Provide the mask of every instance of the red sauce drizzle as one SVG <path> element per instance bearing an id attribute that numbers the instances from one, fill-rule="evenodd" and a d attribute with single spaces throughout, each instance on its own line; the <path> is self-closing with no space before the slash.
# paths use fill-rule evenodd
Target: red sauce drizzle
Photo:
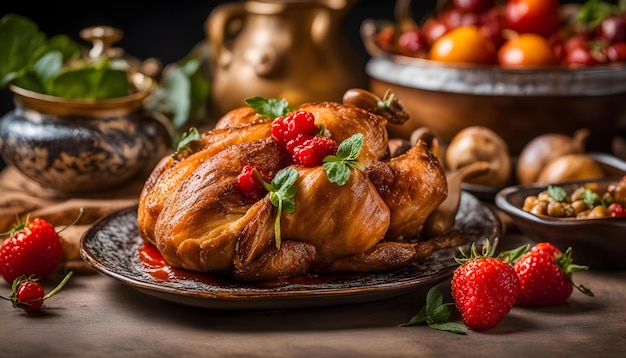
<path id="1" fill-rule="evenodd" d="M 144 267 L 145 271 L 155 279 L 166 282 L 191 280 L 204 283 L 211 285 L 222 286 L 231 285 L 236 282 L 226 277 L 216 274 L 194 272 L 181 269 L 175 268 L 168 264 L 156 246 L 146 241 L 139 246 L 138 256 Z M 352 280 L 369 276 L 371 274 L 357 273 L 348 273 L 350 274 L 314 275 L 304 275 L 267 281 L 256 283 L 247 283 L 246 285 L 250 287 L 261 288 L 270 288 L 296 284 L 297 285 L 314 285 L 325 284 L 337 280 Z M 236 284 L 242 285 L 241 281 Z"/>

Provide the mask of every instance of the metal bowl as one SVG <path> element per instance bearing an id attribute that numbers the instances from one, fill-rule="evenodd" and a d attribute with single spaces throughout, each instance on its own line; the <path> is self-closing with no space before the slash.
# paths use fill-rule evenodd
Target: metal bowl
<path id="1" fill-rule="evenodd" d="M 524 145 L 536 136 L 546 133 L 560 133 L 571 135 L 579 128 L 587 128 L 592 132 L 587 141 L 588 150 L 610 151 L 610 139 L 626 127 L 626 64 L 600 65 L 574 69 L 559 66 L 528 69 L 505 69 L 496 65 L 484 65 L 448 64 L 421 58 L 414 58 L 385 52 L 375 44 L 374 37 L 378 30 L 376 21 L 366 19 L 361 25 L 361 34 L 366 49 L 371 57 L 366 66 L 372 92 L 382 96 L 389 88 L 399 97 L 412 118 L 402 126 L 389 126 L 390 135 L 407 139 L 415 129 L 425 126 L 431 129 L 447 143 L 463 128 L 476 125 L 488 127 L 503 137 L 507 143 L 512 154 L 519 154 Z"/>

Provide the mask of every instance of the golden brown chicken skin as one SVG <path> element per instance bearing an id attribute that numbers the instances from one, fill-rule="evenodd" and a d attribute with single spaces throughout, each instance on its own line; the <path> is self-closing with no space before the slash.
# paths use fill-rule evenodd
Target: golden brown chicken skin
<path id="1" fill-rule="evenodd" d="M 393 159 L 389 159 L 385 118 L 356 107 L 328 102 L 307 104 L 298 109 L 314 113 L 316 124 L 325 127 L 325 134 L 339 143 L 355 133 L 364 134 L 364 144 L 357 160 L 366 168 L 362 171 L 352 168 L 347 182 L 343 185 L 331 182 L 322 166 L 308 167 L 291 165 L 289 156 L 271 139 L 271 121 L 261 119 L 248 109 L 239 109 L 227 114 L 216 128 L 204 134 L 191 151 L 175 157 L 165 158 L 154 170 L 141 193 L 138 214 L 139 231 L 142 237 L 156 245 L 171 266 L 199 272 L 221 272 L 239 280 L 258 281 L 311 273 L 344 271 L 369 272 L 394 269 L 426 256 L 441 245 L 417 240 L 422 225 L 428 216 L 447 196 L 446 176 L 436 158 L 425 146 L 420 145 Z M 278 209 L 270 200 L 270 194 L 254 199 L 239 190 L 236 185 L 237 176 L 245 165 L 252 165 L 261 172 L 273 175 L 282 168 L 290 167 L 298 171 L 294 212 L 283 212 L 280 217 L 281 239 L 278 243 L 275 227 Z"/>

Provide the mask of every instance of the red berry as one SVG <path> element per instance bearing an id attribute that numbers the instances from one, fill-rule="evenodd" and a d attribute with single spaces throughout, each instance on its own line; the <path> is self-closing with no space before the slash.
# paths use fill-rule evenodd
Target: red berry
<path id="1" fill-rule="evenodd" d="M 608 206 L 608 211 L 610 216 L 613 217 L 626 217 L 626 211 L 622 205 L 618 203 L 613 203 Z"/>
<path id="2" fill-rule="evenodd" d="M 295 163 L 308 167 L 312 167 L 322 165 L 325 157 L 329 155 L 335 155 L 339 146 L 332 138 L 321 136 L 316 136 L 307 140 L 300 145 L 295 147 L 293 150 L 293 158 Z"/>
<path id="3" fill-rule="evenodd" d="M 38 312 L 42 307 L 44 301 L 59 292 L 73 274 L 71 270 L 66 275 L 62 281 L 52 290 L 46 295 L 43 288 L 37 281 L 40 277 L 32 276 L 25 276 L 23 275 L 15 279 L 12 284 L 13 291 L 10 297 L 8 298 L 0 296 L 0 298 L 12 301 L 13 307 L 22 309 L 28 313 Z"/>
<path id="4" fill-rule="evenodd" d="M 7 282 L 12 282 L 18 277 L 24 275 L 28 276 L 33 275 L 44 278 L 50 276 L 57 268 L 61 262 L 63 257 L 63 253 L 61 240 L 54 227 L 48 222 L 40 218 L 36 218 L 27 223 L 19 225 L 14 229 L 14 233 L 6 240 L 0 248 L 0 273 Z"/>
<path id="5" fill-rule="evenodd" d="M 582 286 L 574 286 L 572 283 L 572 274 L 574 270 L 587 269 L 587 267 L 573 264 L 571 260 L 571 249 L 564 254 L 550 243 L 545 242 L 537 244 L 515 262 L 514 268 L 519 278 L 521 289 L 517 299 L 518 304 L 526 306 L 538 306 L 555 305 L 565 302 L 570 296 L 573 290 L 573 287 L 577 287 L 582 292 L 589 295 L 593 295 L 590 291 Z"/>
<path id="6" fill-rule="evenodd" d="M 471 329 L 480 330 L 492 328 L 500 322 L 510 311 L 515 302 L 520 289 L 519 280 L 512 266 L 503 260 L 486 255 L 473 257 L 463 263 L 454 271 L 451 283 L 452 296 L 461 315 L 464 324 Z"/>
<path id="7" fill-rule="evenodd" d="M 315 119 L 312 113 L 304 111 L 298 111 L 287 114 L 289 115 L 275 119 L 272 124 L 271 131 L 272 136 L 281 146 L 286 147 L 287 143 L 297 138 L 301 135 L 310 136 L 316 135 L 319 129 L 315 124 Z"/>
<path id="8" fill-rule="evenodd" d="M 40 310 L 42 306 L 44 301 L 44 297 L 45 293 L 43 287 L 39 283 L 35 281 L 28 280 L 23 282 L 18 286 L 16 294 L 16 302 L 15 306 L 23 309 L 27 312 L 32 312 Z"/>
<path id="9" fill-rule="evenodd" d="M 261 197 L 266 193 L 265 189 L 254 173 L 256 169 L 252 166 L 246 164 L 242 169 L 241 173 L 236 177 L 236 185 L 246 196 L 257 199 Z M 259 172 L 259 173 L 264 181 L 269 181 L 269 178 L 265 175 Z"/>

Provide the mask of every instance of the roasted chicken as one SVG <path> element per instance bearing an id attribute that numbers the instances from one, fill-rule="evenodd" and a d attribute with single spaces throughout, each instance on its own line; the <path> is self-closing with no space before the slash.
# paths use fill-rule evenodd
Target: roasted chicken
<path id="1" fill-rule="evenodd" d="M 218 121 L 214 129 L 205 133 L 184 152 L 163 159 L 153 171 L 145 184 L 139 200 L 138 223 L 141 236 L 156 246 L 171 266 L 199 272 L 221 272 L 239 280 L 259 281 L 312 273 L 343 272 L 370 272 L 394 269 L 428 256 L 436 249 L 461 244 L 457 238 L 442 237 L 426 240 L 420 237 L 422 226 L 429 216 L 444 200 L 447 194 L 446 176 L 437 158 L 426 145 L 419 144 L 395 158 L 390 158 L 385 117 L 352 105 L 326 102 L 306 104 L 297 109 L 312 113 L 326 135 L 340 143 L 356 133 L 363 134 L 363 145 L 357 159 L 364 169 L 351 168 L 348 181 L 342 185 L 330 181 L 323 166 L 307 167 L 293 164 L 290 157 L 271 137 L 271 119 L 265 119 L 247 106 L 234 110 Z M 298 192 L 293 199 L 295 211 L 279 213 L 269 194 L 260 198 L 251 198 L 236 187 L 236 178 L 248 164 L 262 172 L 274 174 L 286 167 L 294 168 L 299 176 L 294 184 Z M 279 220 L 280 236 L 276 231 L 277 215 Z"/>

